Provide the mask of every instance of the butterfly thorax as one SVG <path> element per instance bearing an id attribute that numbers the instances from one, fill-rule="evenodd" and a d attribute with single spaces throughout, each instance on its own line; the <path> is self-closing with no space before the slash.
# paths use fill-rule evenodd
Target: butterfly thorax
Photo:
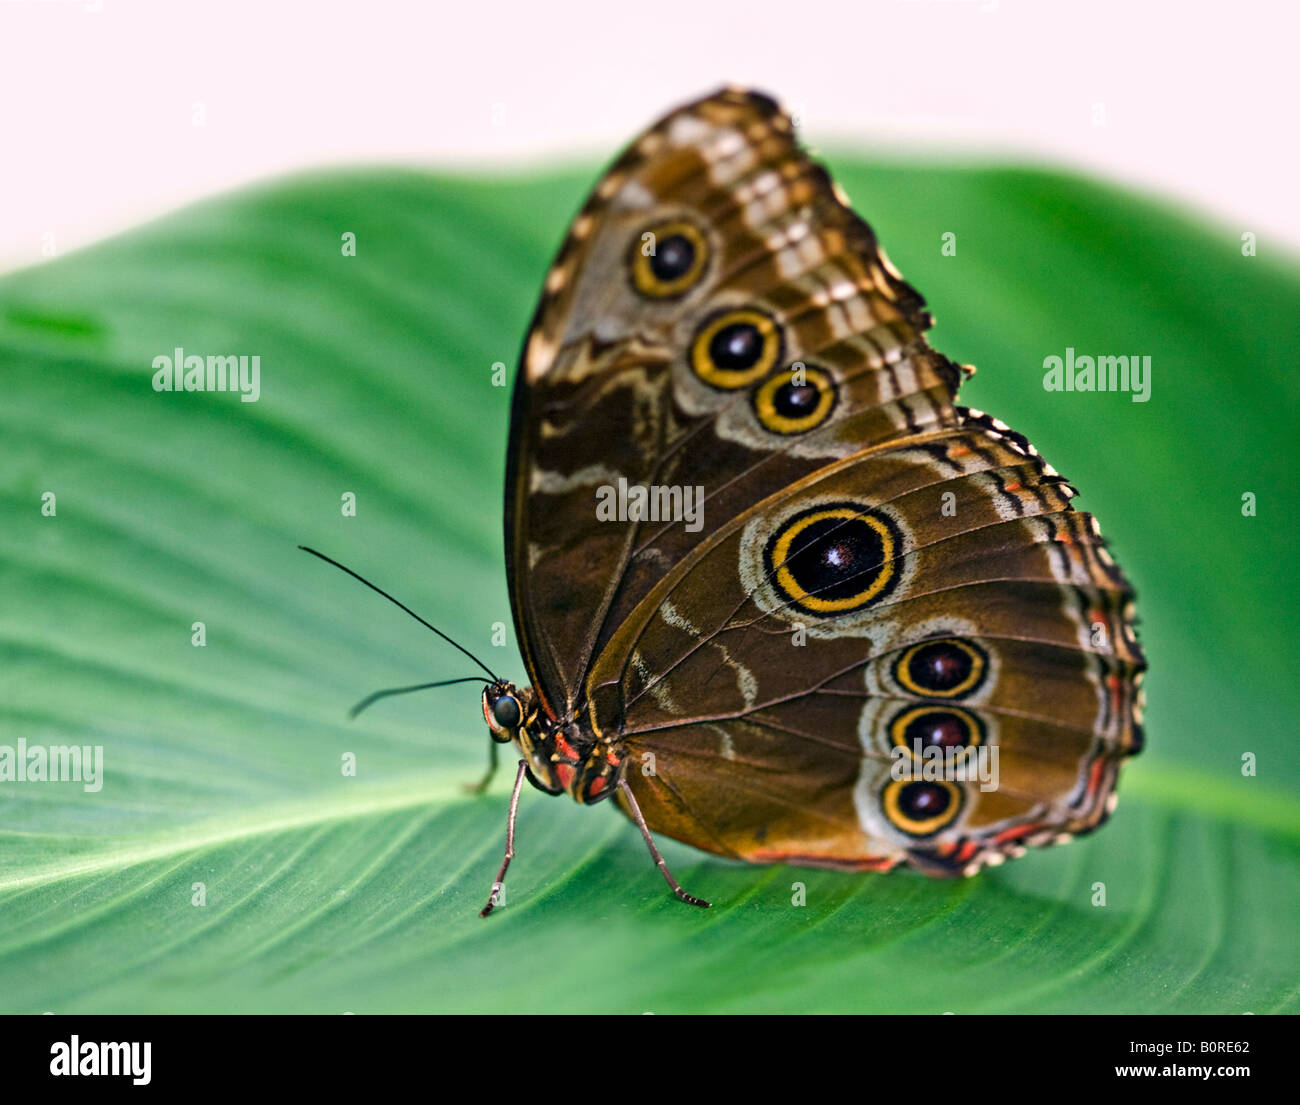
<path id="1" fill-rule="evenodd" d="M 608 798 L 616 786 L 623 757 L 610 742 L 599 738 L 575 721 L 560 721 L 550 716 L 541 706 L 539 697 L 532 687 L 518 688 L 505 681 L 488 685 L 483 693 L 483 710 L 493 739 L 501 743 L 513 743 L 528 766 L 527 777 L 535 788 L 552 795 L 568 792 L 578 803 L 589 804 Z"/>

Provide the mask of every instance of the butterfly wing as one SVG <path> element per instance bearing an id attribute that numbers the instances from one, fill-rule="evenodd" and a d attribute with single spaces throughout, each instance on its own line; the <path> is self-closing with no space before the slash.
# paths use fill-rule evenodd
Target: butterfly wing
<path id="1" fill-rule="evenodd" d="M 677 110 L 647 132 L 610 169 L 578 216 L 546 282 L 515 385 L 506 504 L 506 537 L 515 622 L 533 684 L 555 717 L 577 708 L 589 666 L 620 624 L 670 567 L 713 531 L 767 493 L 867 444 L 951 423 L 960 369 L 928 347 L 921 335 L 930 322 L 920 298 L 890 267 L 868 226 L 842 203 L 826 173 L 799 150 L 788 118 L 763 96 L 728 90 Z M 600 490 L 636 487 L 688 489 L 708 496 L 697 524 L 674 526 L 627 511 L 601 518 L 596 511 Z M 709 345 L 757 333 L 757 360 L 732 359 L 705 380 L 687 364 L 682 352 L 698 346 L 697 364 L 709 359 Z M 803 390 L 771 388 L 759 405 L 751 383 L 789 368 L 803 351 L 816 351 Z"/>
<path id="2" fill-rule="evenodd" d="M 596 187 L 549 274 L 515 387 L 506 532 L 516 621 L 532 681 L 553 717 L 575 717 L 634 757 L 626 776 L 652 828 L 712 851 L 745 858 L 884 868 L 905 861 L 939 872 L 966 871 L 1024 846 L 1095 827 L 1110 806 L 1119 760 L 1140 745 L 1137 680 L 1144 665 L 1132 633 L 1131 592 L 1086 516 L 1069 509 L 1071 490 L 1017 434 L 953 405 L 962 370 L 927 346 L 924 303 L 888 264 L 872 233 L 795 143 L 788 119 L 766 98 L 729 90 L 676 111 L 637 140 Z M 997 750 L 997 786 L 894 778 L 894 744 Z M 622 497 L 637 487 L 677 494 L 645 507 Z"/>
<path id="3" fill-rule="evenodd" d="M 666 576 L 623 625 L 592 671 L 593 700 L 612 712 L 597 723 L 620 725 L 631 762 L 626 776 L 651 827 L 705 849 L 758 862 L 786 861 L 863 868 L 887 868 L 904 861 L 934 873 L 968 873 L 1004 855 L 1094 828 L 1110 812 L 1118 764 L 1141 746 L 1138 680 L 1145 665 L 1132 629 L 1132 591 L 1111 558 L 1092 518 L 1070 508 L 1074 490 L 1019 437 L 991 419 L 958 410 L 962 425 L 866 451 L 782 489 L 727 525 Z M 972 768 L 965 779 L 923 777 L 917 750 L 985 748 L 984 776 Z"/>

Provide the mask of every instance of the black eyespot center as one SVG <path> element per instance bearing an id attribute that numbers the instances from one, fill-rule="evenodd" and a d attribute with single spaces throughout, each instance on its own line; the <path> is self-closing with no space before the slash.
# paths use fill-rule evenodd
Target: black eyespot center
<path id="1" fill-rule="evenodd" d="M 917 714 L 905 725 L 903 737 L 907 747 L 912 748 L 918 745 L 923 748 L 935 747 L 944 749 L 968 747 L 976 743 L 978 736 L 967 717 L 950 710 L 936 709 Z"/>
<path id="2" fill-rule="evenodd" d="M 920 822 L 943 816 L 952 804 L 953 797 L 950 789 L 934 782 L 914 780 L 906 783 L 900 788 L 897 800 L 899 811 L 911 820 Z"/>
<path id="3" fill-rule="evenodd" d="M 714 366 L 725 371 L 742 371 L 750 368 L 757 363 L 764 350 L 764 338 L 757 326 L 749 322 L 736 322 L 727 325 L 718 330 L 709 343 L 709 355 Z"/>
<path id="4" fill-rule="evenodd" d="M 812 523 L 794 540 L 784 565 L 804 591 L 826 600 L 843 599 L 862 590 L 863 582 L 882 563 L 884 551 L 881 535 L 862 519 L 827 518 Z"/>
<path id="5" fill-rule="evenodd" d="M 681 278 L 690 271 L 695 262 L 696 254 L 695 245 L 683 234 L 678 233 L 669 235 L 658 242 L 655 252 L 649 259 L 650 268 L 657 279 L 664 283 L 670 283 Z"/>
<path id="6" fill-rule="evenodd" d="M 820 401 L 821 394 L 816 386 L 805 383 L 797 386 L 792 380 L 781 385 L 773 395 L 773 408 L 783 417 L 793 419 L 802 418 L 814 411 Z"/>
<path id="7" fill-rule="evenodd" d="M 909 663 L 909 673 L 918 685 L 934 690 L 948 690 L 960 684 L 969 677 L 974 661 L 970 654 L 950 642 L 934 642 L 923 646 L 913 654 Z"/>

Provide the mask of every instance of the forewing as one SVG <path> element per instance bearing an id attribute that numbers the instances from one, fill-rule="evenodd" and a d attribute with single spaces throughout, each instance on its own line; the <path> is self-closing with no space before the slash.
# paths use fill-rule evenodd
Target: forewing
<path id="1" fill-rule="evenodd" d="M 772 491 L 873 443 L 952 424 L 959 368 L 929 349 L 921 335 L 930 322 L 920 298 L 890 267 L 868 226 L 843 203 L 823 169 L 797 148 L 789 120 L 766 97 L 728 90 L 676 111 L 645 133 L 608 171 L 575 221 L 551 271 L 523 354 L 514 397 L 506 509 L 506 531 L 513 607 L 529 673 L 553 715 L 579 706 L 585 673 L 615 630 L 670 568 L 714 532 Z M 708 359 L 710 329 L 732 317 L 757 318 L 767 338 L 759 362 L 744 371 L 716 369 Z M 653 495 L 650 518 L 616 507 L 613 518 L 598 515 L 598 495 L 640 486 Z M 810 383 L 798 394 L 777 377 L 801 367 Z M 702 506 L 688 524 L 671 524 L 692 501 Z"/>

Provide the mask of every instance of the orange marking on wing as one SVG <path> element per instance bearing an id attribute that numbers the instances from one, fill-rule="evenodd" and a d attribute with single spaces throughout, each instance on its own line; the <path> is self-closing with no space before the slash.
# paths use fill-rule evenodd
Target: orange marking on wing
<path id="1" fill-rule="evenodd" d="M 963 863 L 974 855 L 979 846 L 973 841 L 967 841 L 963 843 L 955 841 L 950 841 L 935 846 L 933 850 L 935 855 L 946 862 Z"/>
<path id="2" fill-rule="evenodd" d="M 1031 833 L 1041 827 L 1041 822 L 1035 822 L 1003 830 L 992 839 L 995 844 L 1000 845 L 1018 839 Z"/>
<path id="3" fill-rule="evenodd" d="M 1106 767 L 1107 762 L 1104 757 L 1098 757 L 1090 769 L 1087 793 L 1090 798 L 1095 792 Z"/>
<path id="4" fill-rule="evenodd" d="M 1018 482 L 1010 484 L 1007 484 L 1004 489 L 1005 491 L 1010 492 L 1021 490 L 1023 486 Z"/>
<path id="5" fill-rule="evenodd" d="M 1106 684 L 1110 692 L 1112 710 L 1117 713 L 1119 712 L 1123 702 L 1123 679 L 1117 674 L 1112 674 L 1106 678 Z"/>

